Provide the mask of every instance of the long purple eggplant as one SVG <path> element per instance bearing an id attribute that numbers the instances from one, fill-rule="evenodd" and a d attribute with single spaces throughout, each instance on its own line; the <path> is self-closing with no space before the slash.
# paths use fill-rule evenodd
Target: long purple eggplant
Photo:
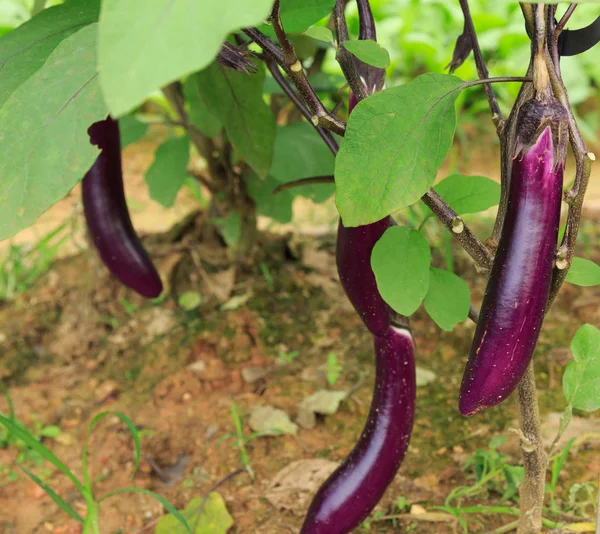
<path id="1" fill-rule="evenodd" d="M 102 260 L 111 273 L 124 284 L 143 296 L 151 298 L 158 297 L 162 290 L 162 284 L 159 276 L 148 255 L 142 245 L 132 225 L 125 198 L 122 173 L 120 136 L 118 122 L 109 117 L 93 124 L 88 130 L 91 143 L 102 149 L 95 163 L 86 174 L 82 182 L 82 194 L 85 217 L 90 236 Z"/>
<path id="2" fill-rule="evenodd" d="M 567 136 L 564 109 L 555 101 L 547 103 L 533 101 L 523 106 L 518 117 L 516 155 L 512 166 L 507 210 L 499 245 L 483 301 L 479 320 L 461 386 L 459 408 L 462 415 L 471 415 L 502 402 L 515 389 L 530 363 L 542 324 L 551 281 L 558 233 Z"/>
<path id="3" fill-rule="evenodd" d="M 350 301 L 370 332 L 376 335 L 384 335 L 390 325 L 390 308 L 380 295 L 370 263 L 371 254 L 374 246 L 388 228 L 395 225 L 395 221 L 389 216 L 379 221 L 368 225 L 353 227 L 345 227 L 340 219 L 338 227 L 336 259 L 339 276 L 343 287 Z"/>
<path id="4" fill-rule="evenodd" d="M 413 427 L 416 389 L 413 340 L 408 329 L 391 326 L 383 336 L 374 336 L 376 374 L 374 391 L 370 410 L 366 424 L 356 445 L 341 465 L 320 488 L 310 506 L 300 534 L 344 534 L 350 532 L 364 520 L 375 506 L 396 474 L 406 452 Z"/>

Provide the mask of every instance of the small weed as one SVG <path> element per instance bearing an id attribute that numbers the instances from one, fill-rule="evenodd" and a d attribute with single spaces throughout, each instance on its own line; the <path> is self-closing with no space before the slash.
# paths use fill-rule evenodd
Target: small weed
<path id="1" fill-rule="evenodd" d="M 339 362 L 337 357 L 334 353 L 330 353 L 327 358 L 326 371 L 326 378 L 329 385 L 331 386 L 335 385 L 341 374 L 343 367 Z"/>
<path id="2" fill-rule="evenodd" d="M 278 358 L 282 363 L 286 364 L 290 364 L 299 356 L 299 352 L 297 351 L 291 351 L 289 352 L 282 349 L 281 349 L 278 354 Z"/>

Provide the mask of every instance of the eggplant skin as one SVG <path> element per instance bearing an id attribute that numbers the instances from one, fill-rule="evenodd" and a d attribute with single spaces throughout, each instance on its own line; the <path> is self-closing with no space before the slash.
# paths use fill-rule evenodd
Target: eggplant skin
<path id="1" fill-rule="evenodd" d="M 82 195 L 85 218 L 90 236 L 102 260 L 111 273 L 125 285 L 145 297 L 152 298 L 158 297 L 162 291 L 162 284 L 159 276 L 148 255 L 142 245 L 132 225 L 125 198 L 122 173 L 120 136 L 118 122 L 109 117 L 105 120 L 94 123 L 88 130 L 91 143 L 98 146 L 101 150 L 100 154 L 94 164 L 86 174 L 82 182 Z"/>
<path id="2" fill-rule="evenodd" d="M 559 226 L 564 160 L 556 160 L 555 154 L 561 153 L 560 147 L 555 150 L 551 126 L 546 126 L 530 146 L 519 152 L 512 166 L 507 212 L 495 260 L 483 301 L 479 320 L 461 386 L 459 408 L 462 415 L 471 415 L 500 403 L 514 391 L 530 363 L 542 324 L 551 281 Z"/>
<path id="3" fill-rule="evenodd" d="M 350 532 L 364 520 L 376 505 L 397 473 L 408 447 L 414 419 L 416 387 L 413 340 L 408 330 L 391 326 L 383 336 L 374 336 L 376 376 L 374 393 L 368 418 L 358 442 L 345 460 L 320 488 L 310 506 L 300 534 L 344 534 Z"/>
<path id="4" fill-rule="evenodd" d="M 376 280 L 370 264 L 372 251 L 374 246 L 388 228 L 395 225 L 395 221 L 389 216 L 374 223 L 356 227 L 345 227 L 340 219 L 338 227 L 336 255 L 337 268 L 342 285 L 350 301 L 370 332 L 376 335 L 384 335 L 390 325 L 391 310 L 378 291 Z"/>

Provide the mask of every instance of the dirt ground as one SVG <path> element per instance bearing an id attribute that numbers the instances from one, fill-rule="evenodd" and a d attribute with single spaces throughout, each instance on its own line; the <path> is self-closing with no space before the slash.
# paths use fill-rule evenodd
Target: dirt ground
<path id="1" fill-rule="evenodd" d="M 0 305 L 0 376 L 8 388 L 18 419 L 30 429 L 56 424 L 61 433 L 41 439 L 78 477 L 82 476 L 81 451 L 89 423 L 100 411 L 121 411 L 135 423 L 141 438 L 142 460 L 133 480 L 133 440 L 121 420 L 111 415 L 98 424 L 90 438 L 89 463 L 95 496 L 128 486 L 156 491 L 181 510 L 194 498 L 218 491 L 234 521 L 229 533 L 297 533 L 312 494 L 334 466 L 348 454 L 359 435 L 369 408 L 373 374 L 372 340 L 344 296 L 334 267 L 334 207 L 299 203 L 293 226 L 272 228 L 261 236 L 260 254 L 254 267 L 234 270 L 219 239 L 201 214 L 177 234 L 167 230 L 197 207 L 192 197 L 183 191 L 175 210 L 164 210 L 148 199 L 142 180 L 154 141 L 150 139 L 127 149 L 125 159 L 128 194 L 133 200 L 134 224 L 149 236 L 145 243 L 169 289 L 161 304 L 144 301 L 111 279 L 91 251 L 73 252 L 86 241 L 76 234 L 72 246 L 32 288 L 12 302 Z M 521 459 L 515 432 L 517 413 L 514 399 L 473 418 L 462 418 L 457 411 L 458 388 L 474 328 L 468 321 L 448 333 L 436 327 L 421 308 L 413 319 L 421 376 L 412 441 L 400 471 L 363 532 L 445 533 L 462 531 L 449 512 L 436 510 L 457 487 L 474 485 L 475 475 L 470 459 L 497 437 L 507 438 L 499 449 L 507 465 L 520 465 Z M 600 289 L 566 285 L 548 316 L 536 352 L 536 367 L 545 441 L 551 442 L 558 426 L 557 414 L 565 407 L 560 378 L 569 357 L 569 341 L 583 321 L 600 327 Z M 82 529 L 17 467 L 18 447 L 0 448 L 0 532 L 74 534 Z M 600 418 L 577 412 L 564 440 L 578 438 L 560 475 L 556 496 L 561 520 L 571 523 L 593 518 L 592 502 L 568 501 L 573 484 L 597 483 L 600 472 Z M 303 399 L 320 391 L 351 391 L 333 415 L 318 415 L 313 428 L 298 427 L 296 435 L 252 436 L 249 417 L 260 405 L 281 409 L 295 422 Z M 126 493 L 107 500 L 100 505 L 102 533 L 150 533 L 166 509 L 146 494 Z M 470 532 L 485 532 L 515 520 L 488 507 L 499 505 L 504 486 L 502 477 L 460 502 L 460 507 L 487 506 L 466 517 Z M 84 516 L 85 503 L 67 478 L 45 463 L 24 463 Z M 599 180 L 595 174 L 590 205 L 582 231 L 582 254 L 600 263 L 598 216 L 593 203 L 600 199 Z M 77 191 L 16 240 L 22 242 L 45 233 L 57 221 L 77 212 Z M 455 247 L 456 271 L 468 280 L 476 302 L 481 299 L 485 280 L 474 272 L 467 258 Z M 459 162 L 459 168 L 493 176 L 488 165 L 493 149 L 476 160 Z M 200 307 L 187 312 L 178 305 L 177 297 L 190 289 L 202 295 Z M 242 461 L 231 404 L 238 406 L 249 464 Z M 336 355 L 339 376 L 332 385 L 328 355 Z M 435 251 L 435 264 L 443 265 L 441 254 Z M 0 412 L 7 413 L 7 405 L 0 397 Z M 513 498 L 501 505 L 518 508 Z"/>

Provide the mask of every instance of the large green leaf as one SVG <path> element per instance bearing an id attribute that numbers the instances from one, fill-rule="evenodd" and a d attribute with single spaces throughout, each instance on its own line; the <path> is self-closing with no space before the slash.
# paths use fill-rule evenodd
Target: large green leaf
<path id="1" fill-rule="evenodd" d="M 312 126 L 305 122 L 298 122 L 277 128 L 273 160 L 270 175 L 280 182 L 285 183 L 303 178 L 318 176 L 332 175 L 334 170 L 334 156 Z M 292 190 L 294 194 L 309 197 L 316 202 L 322 202 L 331 197 L 334 192 L 334 184 L 328 184 L 304 186 Z"/>
<path id="2" fill-rule="evenodd" d="M 570 268 L 567 274 L 566 281 L 576 285 L 585 286 L 589 286 L 600 285 L 600 266 L 592 261 L 582 258 L 574 257 Z"/>
<path id="3" fill-rule="evenodd" d="M 261 66 L 256 74 L 250 75 L 221 67 L 215 62 L 199 73 L 198 90 L 208 108 L 217 116 L 224 127 L 228 137 L 235 148 L 251 167 L 261 176 L 266 177 L 271 167 L 276 126 L 275 118 L 262 96 L 262 90 L 264 83 L 264 70 Z"/>
<path id="4" fill-rule="evenodd" d="M 199 497 L 195 498 L 180 512 L 190 526 L 193 534 L 225 534 L 234 523 L 233 519 L 227 510 L 225 502 L 219 493 L 215 492 L 211 492 L 205 500 Z M 166 515 L 158 521 L 155 530 L 155 534 L 180 534 L 186 532 L 181 522 L 171 515 Z"/>
<path id="5" fill-rule="evenodd" d="M 332 12 L 335 0 L 281 0 L 280 5 L 280 14 L 283 26 L 287 34 L 296 33 L 301 33 L 314 23 L 327 16 Z M 274 36 L 274 32 L 271 27 L 265 24 L 260 26 L 261 31 L 271 36 Z"/>
<path id="6" fill-rule="evenodd" d="M 383 299 L 398 313 L 408 316 L 415 312 L 420 305 L 428 291 L 429 285 L 429 268 L 431 260 L 430 248 L 426 240 L 418 230 L 411 230 L 405 227 L 396 226 L 388 229 L 376 244 L 371 254 L 371 266 L 375 275 L 378 289 Z"/>
<path id="7" fill-rule="evenodd" d="M 467 176 L 458 174 L 454 174 L 446 178 L 436 185 L 435 189 L 446 201 L 458 215 L 480 212 L 498 204 L 500 197 L 500 184 L 488 178 L 481 176 Z"/>
<path id="8" fill-rule="evenodd" d="M 120 118 L 118 122 L 121 142 L 121 147 L 123 148 L 138 141 L 147 134 L 148 125 L 142 122 L 132 115 L 128 115 Z"/>
<path id="9" fill-rule="evenodd" d="M 584 324 L 576 333 L 571 342 L 571 350 L 573 354 L 573 359 L 567 366 L 563 378 L 563 389 L 568 402 L 573 407 L 588 411 L 593 411 L 600 408 L 600 330 L 589 324 Z"/>
<path id="10" fill-rule="evenodd" d="M 153 91 L 183 76 L 204 68 L 213 60 L 229 33 L 243 27 L 256 25 L 266 19 L 272 6 L 272 0 L 206 0 L 196 1 L 174 0 L 157 0 L 141 3 L 128 0 L 103 0 L 100 18 L 99 49 L 100 82 L 108 105 L 112 113 L 117 116 L 122 115 L 140 103 Z"/>
<path id="11" fill-rule="evenodd" d="M 154 155 L 154 160 L 147 172 L 145 178 L 148 185 L 151 198 L 165 207 L 171 207 L 174 203 L 176 196 L 186 179 L 187 175 L 187 166 L 189 159 L 189 139 L 186 135 L 182 137 L 170 139 L 161 144 L 156 151 Z"/>
<path id="12" fill-rule="evenodd" d="M 0 40 L 0 108 L 15 89 L 41 68 L 48 57 L 57 46 L 62 41 L 85 26 L 98 20 L 100 0 L 78 0 L 44 10 L 36 16 L 16 29 L 3 36 Z M 46 103 L 42 98 L 32 98 L 30 104 L 36 103 Z M 2 123 L 3 131 L 10 133 Z"/>
<path id="13" fill-rule="evenodd" d="M 105 119 L 107 112 L 97 81 L 96 58 L 96 23 L 80 30 L 63 41 L 51 54 L 43 67 L 18 88 L 8 99 L 0 111 L 0 240 L 30 225 L 47 209 L 66 195 L 92 165 L 98 154 L 98 149 L 90 144 L 87 130 L 92 123 Z"/>
<path id="14" fill-rule="evenodd" d="M 456 123 L 455 103 L 462 81 L 454 76 L 439 74 L 425 74 L 404 85 L 387 89 L 360 102 L 352 112 L 335 165 L 336 201 L 338 209 L 346 226 L 356 226 L 372 223 L 417 201 L 431 186 L 438 170 L 450 150 Z"/>
<path id="15" fill-rule="evenodd" d="M 440 328 L 447 331 L 451 331 L 457 323 L 465 320 L 468 315 L 470 303 L 470 291 L 468 285 L 459 277 L 453 273 L 448 271 L 430 267 L 429 288 L 426 296 L 424 300 L 424 306 L 427 312 Z"/>
<path id="16" fill-rule="evenodd" d="M 201 78 L 197 73 L 188 78 L 183 88 L 185 99 L 189 107 L 189 116 L 192 123 L 199 131 L 210 137 L 216 137 L 220 132 L 222 127 L 219 119 L 211 112 L 203 98 L 199 89 Z"/>

